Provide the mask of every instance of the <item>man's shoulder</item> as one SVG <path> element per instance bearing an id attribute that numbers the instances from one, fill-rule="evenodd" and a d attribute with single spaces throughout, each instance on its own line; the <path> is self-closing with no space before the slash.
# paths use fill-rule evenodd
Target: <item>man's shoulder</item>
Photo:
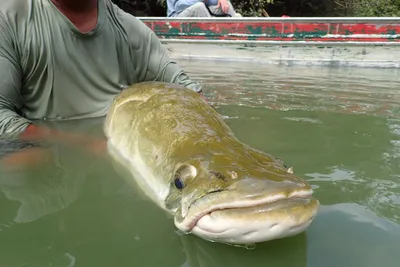
<path id="1" fill-rule="evenodd" d="M 109 13 L 114 19 L 120 23 L 122 27 L 126 30 L 129 35 L 133 32 L 137 34 L 136 35 L 142 32 L 147 32 L 148 28 L 143 22 L 133 15 L 127 12 L 126 12 L 119 7 L 110 0 L 105 0 L 107 3 L 107 8 Z"/>
<path id="2" fill-rule="evenodd" d="M 8 17 L 10 16 L 8 15 L 13 15 L 18 14 L 18 16 L 27 16 L 32 4 L 32 0 L 0 0 L 0 12 L 3 16 Z"/>
<path id="3" fill-rule="evenodd" d="M 10 39 L 16 35 L 17 29 L 23 28 L 26 24 L 29 17 L 29 10 L 31 10 L 30 5 L 32 0 L 0 0 L 0 33 L 2 38 Z"/>

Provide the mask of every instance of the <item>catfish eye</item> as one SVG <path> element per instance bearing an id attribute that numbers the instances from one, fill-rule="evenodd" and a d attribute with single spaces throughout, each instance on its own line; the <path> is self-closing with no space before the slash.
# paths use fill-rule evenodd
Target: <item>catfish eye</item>
<path id="1" fill-rule="evenodd" d="M 177 177 L 176 177 L 174 181 L 174 184 L 177 189 L 182 190 L 184 188 L 184 184 L 181 178 Z"/>
<path id="2" fill-rule="evenodd" d="M 195 167 L 191 165 L 187 164 L 182 164 L 177 170 L 175 173 L 173 182 L 176 189 L 182 190 L 185 186 L 185 182 L 189 180 L 194 178 L 197 174 L 197 171 Z"/>

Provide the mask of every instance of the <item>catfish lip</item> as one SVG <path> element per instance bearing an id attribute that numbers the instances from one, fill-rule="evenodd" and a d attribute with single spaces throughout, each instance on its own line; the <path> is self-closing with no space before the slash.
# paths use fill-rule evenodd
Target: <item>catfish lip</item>
<path id="1" fill-rule="evenodd" d="M 261 199 L 251 199 L 239 200 L 231 202 L 221 203 L 216 205 L 212 205 L 200 212 L 195 214 L 191 219 L 188 212 L 188 214 L 179 225 L 180 226 L 176 225 L 179 229 L 189 233 L 196 225 L 199 220 L 203 217 L 215 211 L 220 210 L 236 209 L 252 207 L 276 202 L 282 200 L 286 200 L 298 198 L 309 199 L 312 197 L 313 189 L 305 191 L 298 191 L 294 192 L 288 196 L 286 196 L 283 194 L 271 195 Z M 190 210 L 192 207 L 197 202 L 202 200 L 200 199 L 194 202 L 189 208 Z"/>

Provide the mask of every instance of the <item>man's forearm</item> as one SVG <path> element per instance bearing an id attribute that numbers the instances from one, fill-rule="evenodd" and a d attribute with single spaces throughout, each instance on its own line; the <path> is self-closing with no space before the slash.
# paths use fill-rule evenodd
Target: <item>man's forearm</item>
<path id="1" fill-rule="evenodd" d="M 202 90 L 200 84 L 192 80 L 191 79 L 176 62 L 169 57 L 167 49 L 163 45 L 155 33 L 155 32 L 142 23 L 141 26 L 144 33 L 145 41 L 142 46 L 142 50 L 141 52 L 145 56 L 141 55 L 144 59 L 142 63 L 140 63 L 143 70 L 147 70 L 140 75 L 138 81 L 159 81 L 179 84 L 192 90 L 200 93 Z"/>
<path id="2" fill-rule="evenodd" d="M 173 83 L 179 84 L 192 90 L 199 93 L 202 92 L 202 88 L 200 84 L 199 83 L 192 80 L 184 71 L 179 71 L 181 72 L 176 73 L 172 80 Z"/>
<path id="3" fill-rule="evenodd" d="M 24 132 L 28 126 L 31 122 L 25 118 L 19 115 L 13 111 L 7 108 L 1 107 L 1 104 L 0 106 L 0 136 L 17 136 Z"/>
<path id="4" fill-rule="evenodd" d="M 49 134 L 49 130 L 45 128 L 35 126 L 32 121 L 29 120 L 20 115 L 15 111 L 13 106 L 10 101 L 3 97 L 0 97 L 0 136 L 4 137 L 11 138 L 17 137 L 25 139 L 31 139 L 40 138 Z"/>
<path id="5" fill-rule="evenodd" d="M 178 84 L 188 88 L 196 92 L 200 93 L 202 90 L 201 85 L 197 82 L 193 81 L 180 67 L 176 62 L 169 59 L 167 55 L 167 59 L 164 59 L 164 63 L 165 62 L 158 75 L 157 80 L 165 82 L 169 82 Z"/>

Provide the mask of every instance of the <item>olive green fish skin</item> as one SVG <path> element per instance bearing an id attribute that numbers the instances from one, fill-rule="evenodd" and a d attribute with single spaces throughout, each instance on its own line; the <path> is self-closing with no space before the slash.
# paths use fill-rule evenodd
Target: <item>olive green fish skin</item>
<path id="1" fill-rule="evenodd" d="M 316 215 L 319 204 L 317 200 L 311 198 L 312 188 L 307 182 L 291 173 L 280 160 L 271 155 L 251 147 L 239 141 L 218 113 L 197 93 L 179 85 L 156 82 L 143 82 L 127 88 L 116 97 L 110 108 L 105 121 L 104 131 L 108 141 L 108 149 L 113 160 L 130 172 L 129 180 L 156 204 L 174 216 L 176 227 L 185 232 L 189 232 L 211 241 L 236 244 L 260 242 L 297 234 L 305 230 Z"/>

